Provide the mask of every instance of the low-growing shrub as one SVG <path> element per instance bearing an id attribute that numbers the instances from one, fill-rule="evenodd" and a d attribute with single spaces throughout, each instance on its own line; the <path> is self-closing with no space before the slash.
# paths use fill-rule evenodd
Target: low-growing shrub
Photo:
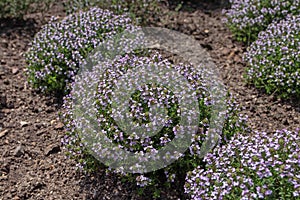
<path id="1" fill-rule="evenodd" d="M 82 65 L 86 56 L 105 40 L 112 37 L 124 31 L 129 32 L 134 32 L 137 28 L 131 24 L 131 19 L 124 15 L 115 15 L 110 11 L 97 8 L 91 8 L 90 10 L 69 15 L 61 21 L 53 18 L 50 23 L 42 27 L 41 31 L 37 33 L 26 55 L 26 59 L 28 66 L 28 70 L 29 82 L 35 87 L 40 89 L 45 92 L 54 92 L 65 93 L 66 84 L 71 82 L 74 76 Z"/>
<path id="2" fill-rule="evenodd" d="M 37 0 L 0 0 L 0 18 L 21 18 L 26 14 L 37 12 L 43 12 L 49 8 L 52 4 L 55 1 L 51 0 L 45 0 L 41 1 Z"/>
<path id="3" fill-rule="evenodd" d="M 248 42 L 249 43 L 255 41 L 259 32 L 265 30 L 270 23 L 283 19 L 289 14 L 293 14 L 295 15 L 299 14 L 300 6 L 300 0 L 283 0 L 279 1 L 269 0 L 230 0 L 231 8 L 227 10 L 222 10 L 226 17 L 225 20 L 231 30 L 235 35 L 238 41 Z"/>
<path id="4" fill-rule="evenodd" d="M 253 82 L 256 87 L 265 89 L 268 94 L 274 93 L 281 97 L 286 98 L 294 96 L 300 96 L 300 15 L 295 16 L 290 16 L 285 20 L 270 24 L 266 31 L 260 33 L 257 40 L 250 46 L 244 56 L 244 59 L 249 65 L 246 75 L 247 80 Z"/>
<path id="5" fill-rule="evenodd" d="M 153 16 L 154 14 L 158 9 L 158 4 L 160 0 L 88 0 L 90 1 L 82 0 L 68 0 L 64 5 L 67 13 L 72 13 L 76 12 L 80 10 L 84 10 L 90 7 L 95 7 L 95 6 L 111 10 L 118 14 L 124 14 L 125 12 L 130 14 L 130 15 L 133 20 L 137 20 L 138 23 L 142 23 L 148 20 L 148 17 Z"/>
<path id="6" fill-rule="evenodd" d="M 192 199 L 285 199 L 299 199 L 300 195 L 300 131 L 293 132 L 284 130 L 272 134 L 268 134 L 264 132 L 255 132 L 252 136 L 247 136 L 240 134 L 235 135 L 226 145 L 216 148 L 213 153 L 207 154 L 204 160 L 207 164 L 206 169 L 198 168 L 188 173 L 186 178 L 185 189 L 186 193 L 190 194 Z"/>
<path id="7" fill-rule="evenodd" d="M 64 146 L 68 149 L 68 156 L 77 161 L 82 168 L 88 171 L 93 171 L 102 166 L 100 162 L 92 156 L 98 157 L 107 154 L 107 150 L 104 145 L 98 143 L 86 145 L 83 136 L 94 132 L 86 129 L 90 124 L 82 123 L 87 119 L 75 119 L 74 111 L 78 113 L 75 103 L 79 104 L 89 112 L 93 109 L 96 109 L 97 116 L 88 116 L 86 117 L 97 123 L 97 127 L 99 127 L 94 136 L 89 136 L 91 141 L 97 141 L 97 134 L 102 133 L 114 144 L 127 151 L 140 153 L 155 152 L 168 145 L 170 141 L 177 137 L 177 133 L 180 128 L 180 115 L 182 111 L 177 97 L 170 89 L 156 83 L 152 83 L 141 85 L 131 94 L 129 110 L 134 120 L 134 125 L 123 124 L 122 129 L 112 116 L 121 110 L 114 111 L 112 104 L 112 98 L 116 82 L 125 74 L 130 74 L 134 69 L 138 69 L 144 66 L 175 70 L 180 74 L 191 84 L 193 89 L 196 93 L 199 109 L 199 121 L 196 126 L 198 127 L 196 133 L 192 133 L 192 142 L 186 152 L 179 155 L 177 160 L 171 164 L 161 169 L 143 174 L 138 174 L 123 172 L 121 168 L 114 172 L 129 181 L 135 181 L 142 191 L 146 188 L 151 190 L 155 195 L 153 196 L 159 196 L 158 188 L 170 186 L 173 181 L 178 182 L 182 189 L 186 172 L 192 170 L 197 166 L 203 164 L 202 159 L 199 155 L 201 146 L 209 130 L 209 126 L 211 117 L 211 104 L 209 93 L 201 72 L 196 70 L 190 64 L 184 64 L 172 65 L 169 61 L 164 59 L 156 52 L 149 56 L 139 55 L 127 55 L 116 58 L 113 62 L 104 63 L 95 67 L 102 68 L 104 64 L 106 70 L 98 77 L 94 78 L 94 71 L 86 78 L 77 80 L 86 82 L 85 86 L 75 87 L 65 101 L 65 111 L 63 115 L 67 129 L 67 133 L 62 142 Z M 223 126 L 221 133 L 215 130 L 215 133 L 220 140 L 218 145 L 225 144 L 235 133 L 248 131 L 245 125 L 246 120 L 239 112 L 238 106 L 232 97 L 228 97 L 226 107 L 227 109 Z M 132 126 L 144 124 L 149 124 L 150 105 L 159 105 L 166 108 L 168 117 L 163 127 L 156 135 L 152 136 L 140 137 L 137 133 L 133 132 L 129 133 L 125 131 Z M 93 87 L 95 81 L 98 88 L 93 97 L 87 95 L 86 88 Z M 120 161 L 116 156 L 112 163 Z M 94 105 L 94 108 L 86 108 L 90 105 Z M 94 103 L 91 103 L 89 99 L 93 99 Z M 189 111 L 195 112 L 196 108 Z M 110 155 L 113 159 L 115 155 Z M 80 102 L 76 101 L 79 97 Z"/>

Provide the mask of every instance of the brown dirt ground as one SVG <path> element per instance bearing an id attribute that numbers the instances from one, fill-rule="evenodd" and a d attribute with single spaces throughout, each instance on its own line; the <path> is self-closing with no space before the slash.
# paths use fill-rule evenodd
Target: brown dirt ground
<path id="1" fill-rule="evenodd" d="M 132 184 L 122 183 L 120 179 L 104 172 L 103 170 L 96 174 L 88 176 L 75 171 L 75 163 L 65 157 L 60 141 L 64 134 L 63 127 L 57 116 L 60 111 L 60 103 L 52 97 L 46 97 L 33 90 L 27 85 L 24 73 L 26 68 L 23 55 L 34 35 L 51 15 L 64 16 L 61 4 L 57 3 L 50 11 L 43 16 L 39 13 L 29 16 L 25 21 L 0 21 L 0 130 L 0 199 L 87 199 L 151 199 L 151 197 L 138 197 Z M 236 97 L 238 102 L 246 109 L 242 113 L 249 115 L 249 126 L 254 130 L 272 132 L 278 129 L 287 129 L 294 130 L 300 126 L 300 104 L 299 100 L 284 101 L 268 95 L 244 83 L 242 76 L 246 66 L 241 58 L 247 47 L 233 40 L 232 34 L 221 21 L 221 10 L 227 5 L 225 1 L 221 3 L 210 3 L 210 1 L 201 0 L 192 2 L 185 1 L 180 11 L 174 11 L 179 2 L 162 5 L 161 16 L 153 16 L 149 21 L 150 25 L 170 28 L 195 37 L 201 46 L 207 49 L 216 64 L 222 72 L 224 82 Z M 162 199 L 183 199 L 182 191 L 174 189 L 167 191 L 162 191 Z"/>

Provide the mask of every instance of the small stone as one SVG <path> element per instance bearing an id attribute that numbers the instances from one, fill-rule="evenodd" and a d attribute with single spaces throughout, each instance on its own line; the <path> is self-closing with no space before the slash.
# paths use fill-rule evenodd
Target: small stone
<path id="1" fill-rule="evenodd" d="M 206 29 L 207 30 L 204 30 L 205 33 L 209 33 L 210 31 Z"/>
<path id="2" fill-rule="evenodd" d="M 0 180 L 7 180 L 9 178 L 7 176 L 3 175 L 1 177 L 0 175 Z"/>
<path id="3" fill-rule="evenodd" d="M 224 50 L 223 48 L 221 52 L 222 54 L 223 55 L 227 55 L 231 52 L 230 51 L 228 48 L 224 48 Z"/>
<path id="4" fill-rule="evenodd" d="M 14 156 L 18 157 L 24 154 L 24 150 L 21 144 L 20 146 L 19 144 L 18 148 L 17 146 L 13 153 Z"/>
<path id="5" fill-rule="evenodd" d="M 25 121 L 20 121 L 21 127 L 27 126 L 29 123 Z"/>
<path id="6" fill-rule="evenodd" d="M 15 67 L 13 69 L 12 67 L 12 72 L 14 75 L 18 73 L 19 71 L 19 69 Z"/>
<path id="7" fill-rule="evenodd" d="M 2 65 L 5 65 L 6 63 L 6 61 L 4 60 L 0 60 L 0 64 Z M 0 75 L 4 75 L 5 74 L 1 72 L 3 72 L 1 69 L 0 74 Z"/>
<path id="8" fill-rule="evenodd" d="M 192 23 L 192 19 L 190 18 L 186 18 L 182 21 L 186 24 L 188 24 Z"/>
<path id="9" fill-rule="evenodd" d="M 8 130 L 3 130 L 5 131 L 1 131 L 0 134 L 0 138 L 1 138 L 7 134 L 8 132 Z"/>
<path id="10" fill-rule="evenodd" d="M 38 131 L 37 131 L 36 135 L 39 136 L 47 132 L 45 131 L 47 130 L 40 130 Z"/>
<path id="11" fill-rule="evenodd" d="M 61 147 L 57 144 L 52 145 L 48 146 L 45 150 L 45 155 L 48 156 L 48 155 L 57 153 L 61 151 L 60 148 Z"/>
<path id="12" fill-rule="evenodd" d="M 241 56 L 236 55 L 235 57 L 234 55 L 234 61 L 237 62 L 237 63 L 242 61 L 240 57 Z"/>
<path id="13" fill-rule="evenodd" d="M 158 43 L 154 43 L 156 44 L 150 44 L 149 48 L 151 48 L 156 49 L 154 48 L 159 49 L 161 48 L 161 45 Z"/>
<path id="14" fill-rule="evenodd" d="M 188 27 L 191 32 L 193 32 L 197 30 L 197 28 L 195 24 L 188 24 Z"/>
<path id="15" fill-rule="evenodd" d="M 235 54 L 235 53 L 236 52 L 232 51 L 227 58 L 227 59 L 231 59 Z"/>
<path id="16" fill-rule="evenodd" d="M 64 126 L 65 125 L 61 122 L 58 122 L 55 127 L 55 129 L 62 129 Z"/>

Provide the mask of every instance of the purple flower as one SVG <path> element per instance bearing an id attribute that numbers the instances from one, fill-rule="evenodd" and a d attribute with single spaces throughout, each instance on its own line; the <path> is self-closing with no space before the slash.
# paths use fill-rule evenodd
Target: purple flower
<path id="1" fill-rule="evenodd" d="M 247 79 L 253 83 L 256 87 L 265 89 L 268 94 L 274 93 L 282 97 L 286 98 L 294 96 L 300 96 L 300 67 L 299 63 L 300 59 L 300 14 L 295 16 L 288 16 L 286 19 L 279 22 L 275 22 L 269 25 L 266 31 L 261 32 L 258 36 L 258 38 L 249 48 L 244 57 L 244 60 L 248 63 L 249 67 L 247 71 Z"/>
<path id="2" fill-rule="evenodd" d="M 35 87 L 47 92 L 57 91 L 65 93 L 64 90 L 66 85 L 73 81 L 75 75 L 79 69 L 84 64 L 84 60 L 89 53 L 104 42 L 104 40 L 114 37 L 115 35 L 124 31 L 133 32 L 139 28 L 133 25 L 129 17 L 122 15 L 115 15 L 110 11 L 97 8 L 92 8 L 86 12 L 79 12 L 68 16 L 59 22 L 57 18 L 52 18 L 49 24 L 42 27 L 41 31 L 37 33 L 26 55 L 26 61 L 28 65 L 28 74 L 30 82 Z"/>
<path id="3" fill-rule="evenodd" d="M 180 64 L 172 65 L 168 60 L 164 59 L 158 52 L 150 51 L 148 56 L 131 54 L 116 57 L 113 61 L 104 62 L 94 67 L 95 71 L 89 72 L 86 77 L 78 77 L 75 82 L 88 87 L 96 85 L 91 96 L 87 94 L 85 87 L 74 87 L 70 94 L 65 100 L 64 106 L 66 110 L 63 117 L 66 119 L 66 123 L 71 127 L 64 145 L 72 153 L 84 148 L 77 145 L 83 142 L 79 136 L 86 133 L 84 131 L 87 124 L 79 123 L 85 120 L 82 117 L 74 119 L 74 112 L 72 108 L 76 105 L 76 99 L 81 98 L 80 104 L 84 108 L 91 107 L 91 101 L 93 102 L 91 110 L 95 111 L 96 115 L 88 117 L 94 118 L 100 130 L 95 133 L 89 133 L 90 137 L 97 139 L 99 133 L 105 135 L 109 142 L 116 144 L 120 149 L 142 155 L 147 153 L 151 153 L 151 158 L 158 159 L 156 156 L 159 150 L 163 148 L 175 138 L 180 137 L 180 131 L 182 127 L 179 123 L 180 116 L 183 112 L 180 108 L 178 97 L 174 92 L 166 87 L 155 82 L 139 86 L 135 88 L 134 80 L 128 83 L 128 89 L 134 91 L 129 100 L 128 108 L 113 109 L 112 104 L 115 91 L 114 88 L 117 82 L 122 78 L 129 76 L 134 69 L 138 69 L 142 66 L 151 69 L 155 67 L 159 69 L 171 69 L 191 83 L 193 89 L 199 102 L 199 109 L 201 109 L 201 114 L 199 122 L 199 131 L 192 135 L 192 143 L 188 152 L 173 154 L 169 153 L 164 156 L 166 160 L 175 158 L 179 160 L 164 168 L 167 181 L 172 182 L 178 177 L 182 177 L 182 173 L 186 172 L 188 168 L 203 161 L 199 156 L 201 146 L 208 132 L 210 106 L 216 102 L 204 103 L 210 101 L 210 97 L 202 73 L 189 64 Z M 228 142 L 233 135 L 238 132 L 244 133 L 248 130 L 245 124 L 247 118 L 239 114 L 240 109 L 233 97 L 229 95 L 227 103 L 226 118 L 224 125 L 223 132 L 216 132 L 220 140 L 220 145 Z M 157 122 L 163 122 L 164 128 L 158 131 L 156 135 L 151 137 L 146 135 L 140 136 L 138 129 L 142 124 L 151 131 L 151 125 Z M 151 116 L 150 107 L 153 104 L 165 109 L 167 114 L 165 120 L 155 116 Z M 86 167 L 92 166 L 96 159 L 92 159 L 89 151 L 83 150 L 81 155 L 76 154 L 72 157 L 76 160 L 87 158 Z M 94 143 L 91 148 L 96 155 L 103 156 L 107 156 L 108 148 L 100 144 Z M 120 128 L 114 119 L 115 116 L 124 119 L 122 109 L 126 109 L 125 116 L 132 119 L 132 123 Z M 155 172 L 147 174 L 147 178 L 150 178 L 153 184 L 158 184 L 161 179 Z M 206 176 L 196 177 L 208 186 L 210 183 L 210 178 Z M 143 179 L 137 178 L 135 174 L 127 176 L 133 176 L 140 186 L 146 186 Z M 117 162 L 121 156 L 117 155 L 109 154 L 110 158 Z M 105 65 L 105 71 L 96 76 L 97 69 L 102 69 Z M 173 77 L 171 73 L 164 75 L 164 81 Z M 127 128 L 136 128 L 135 131 L 126 131 Z M 140 162 L 146 161 L 150 157 L 144 157 Z M 150 121 L 150 119 L 155 117 L 156 121 Z M 142 76 L 136 72 L 134 76 Z M 221 194 L 227 195 L 226 190 Z M 189 112 L 195 112 L 192 108 Z M 182 170 L 176 170 L 180 166 Z M 185 92 L 184 87 L 181 91 Z M 227 159 L 222 162 L 228 162 Z M 115 173 L 122 171 L 121 169 Z"/>
<path id="4" fill-rule="evenodd" d="M 223 20 L 229 25 L 230 28 L 237 37 L 238 40 L 245 42 L 252 42 L 256 39 L 259 32 L 264 31 L 271 22 L 276 21 L 286 18 L 285 17 L 289 14 L 299 15 L 300 6 L 300 0 L 283 0 L 279 1 L 269 0 L 265 1 L 261 0 L 230 0 L 231 8 L 227 10 L 223 10 L 223 14 L 227 17 Z"/>
<path id="5" fill-rule="evenodd" d="M 300 165 L 296 162 L 291 162 L 290 158 L 295 158 L 299 161 L 300 149 L 300 131 L 294 132 L 283 130 L 270 135 L 260 132 L 256 132 L 249 136 L 245 136 L 242 134 L 233 136 L 232 140 L 227 144 L 214 149 L 214 152 L 208 154 L 204 159 L 207 165 L 205 170 L 199 167 L 188 173 L 186 180 L 185 189 L 186 193 L 190 194 L 193 199 L 218 199 L 235 198 L 239 199 L 248 197 L 259 198 L 264 198 L 267 196 L 273 195 L 279 198 L 283 198 L 287 196 L 292 196 L 296 198 L 299 194 L 300 175 Z M 202 177 L 201 180 L 205 180 L 205 183 L 209 182 L 209 185 L 203 184 L 203 182 L 195 182 L 195 177 Z M 266 154 L 268 151 L 272 153 L 267 157 L 272 157 L 272 160 L 266 160 Z M 275 151 L 270 150 L 278 144 L 281 146 Z M 241 191 L 241 193 L 236 193 L 236 191 Z M 283 138 L 284 143 L 280 142 Z M 278 191 L 279 187 L 283 190 Z M 280 183 L 289 180 L 283 184 Z M 279 191 L 285 191 L 283 193 Z"/>

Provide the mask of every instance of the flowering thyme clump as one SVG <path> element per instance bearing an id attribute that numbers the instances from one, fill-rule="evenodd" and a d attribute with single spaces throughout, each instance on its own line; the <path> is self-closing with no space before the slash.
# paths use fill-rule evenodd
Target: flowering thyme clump
<path id="1" fill-rule="evenodd" d="M 97 8 L 92 8 L 86 12 L 81 12 L 67 16 L 66 18 L 61 21 L 53 18 L 50 23 L 42 27 L 42 30 L 36 35 L 26 56 L 26 60 L 28 65 L 29 82 L 35 87 L 48 92 L 63 92 L 67 83 L 69 83 L 82 65 L 85 58 L 89 53 L 106 39 L 114 37 L 115 35 L 124 31 L 132 31 L 136 29 L 131 23 L 131 19 L 124 15 L 115 15 L 110 11 Z"/>
<path id="2" fill-rule="evenodd" d="M 229 26 L 232 31 L 236 36 L 239 41 L 247 42 L 252 42 L 256 39 L 259 32 L 265 30 L 269 24 L 273 22 L 278 20 L 283 19 L 289 14 L 299 15 L 300 6 L 300 0 L 283 0 L 279 1 L 269 0 L 230 0 L 231 8 L 223 11 L 226 17 L 225 21 Z"/>
<path id="3" fill-rule="evenodd" d="M 283 20 L 278 23 L 272 23 L 266 31 L 260 33 L 258 39 L 249 48 L 244 57 L 244 60 L 248 62 L 249 66 L 246 75 L 247 79 L 253 82 L 257 88 L 264 88 L 268 94 L 275 93 L 284 98 L 295 96 L 300 96 L 300 15 L 295 16 L 290 16 L 285 20 Z"/>
<path id="4" fill-rule="evenodd" d="M 178 155 L 174 155 L 167 152 L 162 159 L 156 162 L 163 163 L 170 158 L 176 158 L 176 161 L 158 170 L 152 171 L 142 174 L 123 172 L 122 167 L 114 171 L 128 178 L 128 180 L 136 180 L 138 187 L 155 187 L 169 184 L 185 177 L 187 171 L 202 163 L 202 158 L 199 157 L 201 146 L 209 129 L 211 111 L 210 108 L 212 104 L 206 84 L 202 77 L 203 74 L 188 64 L 183 64 L 173 65 L 167 60 L 163 59 L 161 55 L 156 52 L 152 52 L 149 56 L 139 55 L 128 55 L 120 56 L 110 62 L 102 62 L 101 65 L 97 65 L 94 69 L 99 68 L 105 68 L 99 76 L 95 76 L 95 71 L 91 72 L 87 77 L 77 80 L 87 83 L 74 89 L 66 100 L 65 104 L 66 112 L 64 115 L 68 130 L 68 135 L 66 135 L 62 142 L 69 150 L 69 156 L 80 162 L 82 167 L 88 170 L 96 170 L 95 165 L 97 158 L 107 156 L 106 160 L 113 159 L 107 164 L 119 162 L 126 159 L 126 156 L 114 155 L 114 152 L 108 154 L 108 145 L 98 143 L 100 135 L 105 135 L 107 141 L 109 141 L 119 148 L 125 151 L 143 155 L 150 152 L 150 156 L 154 155 L 169 144 L 173 140 L 179 136 L 180 126 L 180 119 L 183 112 L 178 95 L 170 88 L 155 82 L 139 85 L 130 95 L 128 107 L 128 116 L 133 119 L 132 123 L 118 123 L 115 117 L 122 113 L 122 108 L 116 109 L 113 107 L 120 104 L 115 98 L 115 91 L 117 82 L 124 78 L 126 81 L 128 77 L 134 78 L 130 81 L 137 81 L 139 74 L 134 70 L 146 67 L 145 70 L 150 69 L 170 69 L 177 72 L 189 83 L 197 98 L 196 106 L 199 106 L 199 121 L 197 121 L 197 132 L 191 133 L 192 141 L 189 148 L 184 152 Z M 217 138 L 220 138 L 220 144 L 224 144 L 237 132 L 242 132 L 246 131 L 245 122 L 247 120 L 238 114 L 239 109 L 234 101 L 230 98 L 227 104 L 227 109 L 223 129 L 220 136 L 216 129 Z M 155 118 L 149 108 L 156 104 L 159 108 L 165 108 L 166 118 L 154 120 L 158 125 L 161 121 L 164 126 L 153 135 L 141 135 L 140 131 L 129 131 L 132 130 L 138 130 L 144 124 L 147 129 L 151 129 L 152 122 Z M 74 113 L 79 111 L 75 109 L 76 99 L 80 99 L 79 107 L 86 109 L 88 117 L 81 119 L 81 116 L 74 120 Z M 88 126 L 96 126 L 85 122 L 87 118 L 91 121 L 96 122 L 99 129 L 95 132 L 91 131 L 86 131 Z M 97 86 L 89 95 L 85 90 L 88 88 L 93 88 L 93 84 Z M 90 141 L 97 141 L 87 144 L 85 139 L 87 134 Z M 91 110 L 95 110 L 96 116 L 90 116 Z M 132 164 L 142 164 L 144 160 Z M 174 76 L 164 79 L 170 81 Z M 196 108 L 190 110 L 190 112 L 195 112 Z M 91 155 L 95 156 L 95 159 L 91 159 Z M 145 162 L 149 158 L 145 157 Z"/>
<path id="5" fill-rule="evenodd" d="M 90 1 L 82 0 L 68 0 L 64 5 L 65 9 L 68 13 L 72 13 L 76 12 L 80 10 L 84 10 L 90 7 L 96 7 L 105 8 L 111 10 L 115 13 L 121 14 L 126 13 L 124 12 L 129 13 L 133 20 L 137 20 L 138 22 L 139 18 L 143 22 L 148 20 L 148 17 L 152 16 L 158 11 L 158 7 L 157 4 L 161 1 L 159 0 L 88 0 Z"/>
<path id="6" fill-rule="evenodd" d="M 246 136 L 242 134 L 236 134 L 228 144 L 215 149 L 212 153 L 207 154 L 204 160 L 207 164 L 206 169 L 198 168 L 188 173 L 186 178 L 185 191 L 191 195 L 192 199 L 299 199 L 300 195 L 300 134 L 299 130 L 295 132 L 284 130 L 269 135 L 263 132 L 256 132 L 251 135 Z"/>

